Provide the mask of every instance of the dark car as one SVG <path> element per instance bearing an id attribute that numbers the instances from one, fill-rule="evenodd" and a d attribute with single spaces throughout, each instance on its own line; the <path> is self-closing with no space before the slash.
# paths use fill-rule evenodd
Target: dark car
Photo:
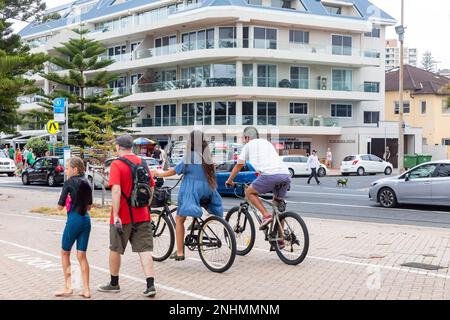
<path id="1" fill-rule="evenodd" d="M 22 182 L 24 185 L 28 185 L 31 183 L 45 183 L 52 187 L 62 184 L 64 181 L 64 168 L 62 164 L 63 159 L 55 157 L 41 157 L 43 158 L 38 158 L 34 164 L 26 169 L 22 174 Z"/>

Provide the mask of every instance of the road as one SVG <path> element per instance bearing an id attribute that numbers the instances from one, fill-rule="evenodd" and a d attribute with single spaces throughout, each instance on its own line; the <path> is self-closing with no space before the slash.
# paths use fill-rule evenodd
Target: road
<path id="1" fill-rule="evenodd" d="M 393 209 L 385 209 L 368 199 L 368 188 L 371 182 L 384 177 L 383 175 L 358 177 L 350 176 L 347 188 L 336 187 L 336 181 L 339 177 L 327 177 L 321 178 L 322 185 L 318 186 L 313 182 L 307 186 L 305 177 L 295 177 L 287 197 L 288 210 L 299 212 L 302 216 L 314 218 L 332 219 L 395 224 L 450 228 L 450 207 L 442 207 L 407 205 Z M 43 190 L 56 193 L 60 192 L 60 187 L 54 188 L 37 185 L 23 186 L 19 178 L 9 178 L 5 176 L 0 176 L 0 187 L 16 188 L 22 190 Z M 240 200 L 230 196 L 225 196 L 222 200 L 226 211 L 239 204 Z M 95 190 L 95 197 L 100 199 L 102 190 Z M 176 181 L 167 179 L 166 184 L 172 186 Z M 175 200 L 179 186 L 172 193 Z M 110 192 L 107 190 L 106 199 L 110 199 Z"/>

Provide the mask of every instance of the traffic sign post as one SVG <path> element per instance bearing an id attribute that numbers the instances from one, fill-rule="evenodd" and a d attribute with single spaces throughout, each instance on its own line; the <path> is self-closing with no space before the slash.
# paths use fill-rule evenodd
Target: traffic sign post
<path id="1" fill-rule="evenodd" d="M 59 124 L 53 120 L 49 120 L 47 124 L 47 132 L 53 135 L 56 135 L 59 131 Z"/>
<path id="2" fill-rule="evenodd" d="M 64 123 L 64 145 L 67 146 L 69 145 L 68 136 L 68 102 L 67 98 L 61 98 L 56 98 L 53 100 L 54 114 L 54 122 L 57 123 Z"/>

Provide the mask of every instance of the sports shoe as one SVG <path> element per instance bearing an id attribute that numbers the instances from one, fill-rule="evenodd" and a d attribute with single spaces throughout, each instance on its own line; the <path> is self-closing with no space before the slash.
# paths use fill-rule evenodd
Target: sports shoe
<path id="1" fill-rule="evenodd" d="M 154 297 L 156 294 L 156 290 L 154 285 L 153 285 L 149 287 L 143 292 L 143 296 L 150 297 Z"/>
<path id="2" fill-rule="evenodd" d="M 278 240 L 278 246 L 280 250 L 284 249 L 285 247 L 285 241 L 283 240 Z M 275 251 L 275 249 L 273 245 L 271 245 L 270 250 L 271 251 Z"/>
<path id="3" fill-rule="evenodd" d="M 98 291 L 106 293 L 119 293 L 120 291 L 120 287 L 119 285 L 115 286 L 111 285 L 111 283 L 108 283 L 108 284 L 101 286 L 97 287 Z"/>
<path id="4" fill-rule="evenodd" d="M 269 224 L 273 221 L 273 217 L 269 215 L 264 217 L 263 216 L 263 221 L 260 226 L 259 229 L 259 230 L 263 230 L 266 229 Z"/>
<path id="5" fill-rule="evenodd" d="M 280 212 L 285 212 L 286 210 L 286 203 L 284 199 L 274 199 L 273 202 L 274 206 L 277 207 Z"/>

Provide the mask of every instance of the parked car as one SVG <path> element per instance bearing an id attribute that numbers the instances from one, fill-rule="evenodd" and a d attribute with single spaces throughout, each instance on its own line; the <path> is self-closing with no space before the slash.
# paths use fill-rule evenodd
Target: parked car
<path id="1" fill-rule="evenodd" d="M 64 174 L 63 159 L 56 157 L 43 157 L 37 159 L 33 165 L 24 170 L 22 174 L 22 182 L 24 185 L 28 185 L 31 183 L 45 183 L 52 187 L 62 184 L 64 181 Z"/>
<path id="2" fill-rule="evenodd" d="M 294 177 L 296 175 L 304 175 L 302 176 L 310 175 L 310 171 L 307 170 L 307 162 L 308 158 L 305 156 L 299 156 L 291 155 L 289 156 L 282 156 L 281 158 L 288 168 L 291 174 L 291 177 Z M 319 169 L 317 171 L 319 177 L 322 177 L 327 175 L 328 171 L 327 167 L 323 164 L 321 164 Z"/>
<path id="3" fill-rule="evenodd" d="M 362 176 L 367 173 L 374 174 L 379 173 L 383 173 L 386 175 L 391 175 L 393 170 L 393 165 L 374 155 L 370 154 L 361 154 L 359 155 L 352 155 L 345 157 L 341 164 L 341 171 L 342 175 L 346 176 L 352 173 L 356 173 L 358 176 Z"/>
<path id="4" fill-rule="evenodd" d="M 391 208 L 401 204 L 421 204 L 450 206 L 450 160 L 444 160 L 429 162 L 419 165 L 399 176 L 386 178 L 378 180 L 372 183 L 369 190 L 369 196 L 370 200 L 380 203 L 382 207 Z"/>
<path id="5" fill-rule="evenodd" d="M 87 170 L 86 172 L 86 176 L 91 183 L 92 183 L 95 178 L 95 187 L 96 189 L 100 189 L 102 188 L 102 184 L 104 184 L 105 188 L 109 190 L 108 180 L 109 182 L 109 171 L 111 163 L 117 158 L 110 158 L 105 161 L 104 169 L 103 174 L 94 174 L 91 170 Z"/>
<path id="6" fill-rule="evenodd" d="M 235 193 L 234 188 L 230 187 L 225 187 L 225 183 L 229 177 L 231 172 L 238 161 L 226 161 L 216 166 L 216 176 L 218 187 L 218 192 L 222 195 L 234 195 Z M 234 180 L 235 182 L 246 183 L 252 183 L 257 177 L 257 173 L 253 166 L 247 161 L 245 165 L 239 173 Z M 243 196 L 244 192 L 241 187 L 236 190 L 236 194 Z"/>
<path id="7" fill-rule="evenodd" d="M 160 165 L 158 160 L 150 157 L 140 157 L 145 160 L 150 170 L 160 170 L 164 167 L 161 165 Z"/>
<path id="8" fill-rule="evenodd" d="M 15 175 L 16 169 L 15 162 L 6 155 L 3 150 L 0 150 L 0 174 L 6 174 L 11 177 Z"/>

